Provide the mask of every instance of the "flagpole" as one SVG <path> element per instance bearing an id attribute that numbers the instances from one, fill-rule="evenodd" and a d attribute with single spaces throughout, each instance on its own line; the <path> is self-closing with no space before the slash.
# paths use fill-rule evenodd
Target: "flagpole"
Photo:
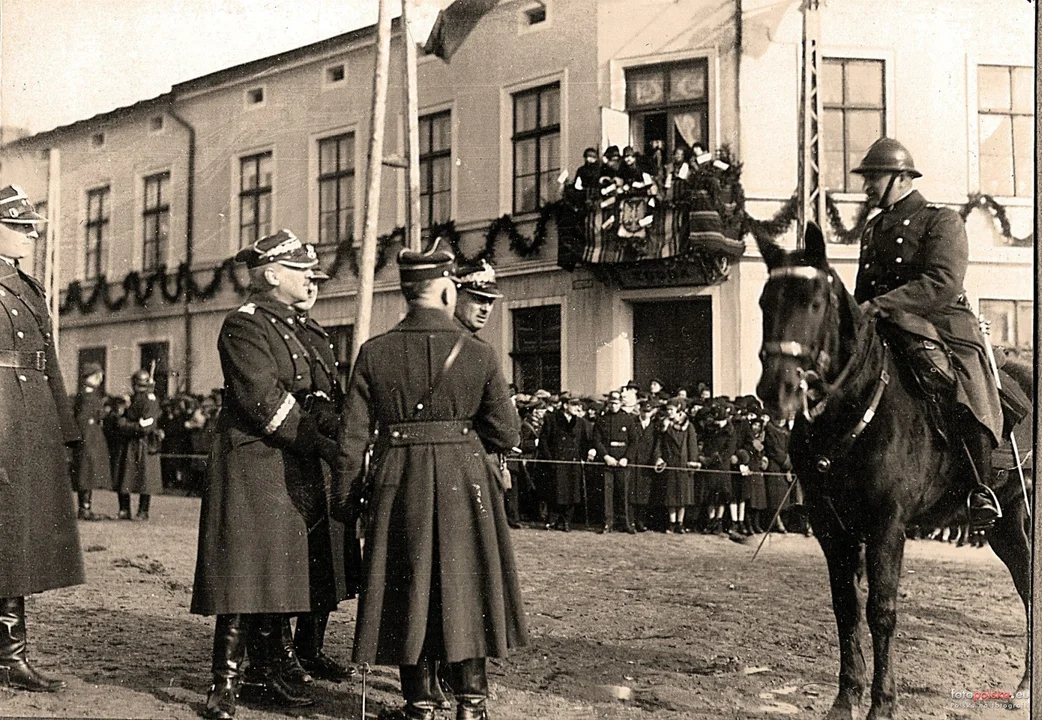
<path id="1" fill-rule="evenodd" d="M 52 147 L 48 153 L 48 221 L 45 233 L 44 286 L 48 302 L 51 325 L 51 333 L 56 354 L 59 349 L 60 276 L 60 150 Z"/>
<path id="2" fill-rule="evenodd" d="M 402 0 L 401 6 L 402 11 L 401 20 L 403 43 L 405 51 L 406 79 L 406 97 L 408 132 L 408 209 L 407 214 L 409 231 L 408 244 L 412 250 L 421 250 L 421 242 L 422 222 L 420 204 L 420 188 L 418 106 L 417 47 L 411 36 L 409 23 L 410 9 L 410 0 Z"/>
<path id="3" fill-rule="evenodd" d="M 382 175 L 384 137 L 387 99 L 391 29 L 391 0 L 380 0 L 377 30 L 376 54 L 369 142 L 367 186 L 365 205 L 365 219 L 358 276 L 357 311 L 353 336 L 352 359 L 356 358 L 360 347 L 369 337 L 372 309 L 375 272 L 377 235 L 379 216 L 380 187 Z"/>

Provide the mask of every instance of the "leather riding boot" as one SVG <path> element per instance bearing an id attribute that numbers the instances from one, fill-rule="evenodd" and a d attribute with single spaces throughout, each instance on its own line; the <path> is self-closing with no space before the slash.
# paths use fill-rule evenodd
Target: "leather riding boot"
<path id="1" fill-rule="evenodd" d="M 313 704 L 313 700 L 297 688 L 287 682 L 283 675 L 281 663 L 283 653 L 281 628 L 280 624 L 281 616 L 274 614 L 257 614 L 252 616 L 246 644 L 250 663 L 245 675 L 241 696 L 246 701 L 283 707 L 305 707 Z"/>
<path id="2" fill-rule="evenodd" d="M 310 612 L 298 616 L 294 643 L 298 660 L 305 670 L 316 678 L 334 682 L 340 682 L 358 674 L 354 667 L 342 665 L 323 651 L 325 635 L 329 616 L 329 612 Z"/>
<path id="3" fill-rule="evenodd" d="M 402 694 L 406 705 L 387 717 L 401 718 L 403 720 L 434 720 L 436 708 L 436 702 L 432 696 L 430 689 L 432 685 L 437 683 L 437 679 L 433 674 L 433 668 L 431 664 L 423 660 L 418 665 L 399 665 L 399 671 Z"/>
<path id="4" fill-rule="evenodd" d="M 235 715 L 242 670 L 242 665 L 245 653 L 244 634 L 247 629 L 246 616 L 238 614 L 222 614 L 217 616 L 215 625 L 212 660 L 213 683 L 208 692 L 204 716 L 210 720 L 231 720 Z"/>
<path id="5" fill-rule="evenodd" d="M 484 657 L 469 659 L 453 664 L 454 678 L 454 684 L 456 691 L 457 707 L 456 720 L 488 720 L 487 702 L 488 690 L 486 671 L 486 661 Z"/>
<path id="6" fill-rule="evenodd" d="M 0 686 L 4 686 L 36 692 L 55 692 L 67 687 L 64 681 L 43 675 L 30 666 L 27 659 L 27 633 L 25 615 L 24 597 L 0 598 Z"/>
<path id="7" fill-rule="evenodd" d="M 451 710 L 452 703 L 445 694 L 445 692 L 454 692 L 452 688 L 450 666 L 434 659 L 428 659 L 426 662 L 431 666 L 429 671 L 431 680 L 430 687 L 430 693 L 439 710 Z"/>
<path id="8" fill-rule="evenodd" d="M 994 493 L 986 483 L 990 480 L 992 473 L 991 457 L 992 453 L 991 440 L 986 430 L 975 421 L 971 422 L 967 421 L 967 426 L 961 441 L 965 456 L 972 465 L 966 470 L 971 486 L 967 499 L 968 516 L 971 527 L 976 530 L 985 530 L 991 527 L 1002 515 L 998 500 Z"/>
<path id="9" fill-rule="evenodd" d="M 299 691 L 303 691 L 306 686 L 314 683 L 314 679 L 302 665 L 299 660 L 295 647 L 293 633 L 289 615 L 281 615 L 277 617 L 280 640 L 279 645 L 280 668 L 284 679 Z"/>

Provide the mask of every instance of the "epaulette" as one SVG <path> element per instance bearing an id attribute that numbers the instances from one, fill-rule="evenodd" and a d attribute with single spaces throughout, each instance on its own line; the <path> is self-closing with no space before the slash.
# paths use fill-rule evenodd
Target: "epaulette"
<path id="1" fill-rule="evenodd" d="M 252 315 L 254 314 L 257 308 L 256 304 L 252 302 L 248 302 L 238 308 L 238 312 L 241 312 Z"/>

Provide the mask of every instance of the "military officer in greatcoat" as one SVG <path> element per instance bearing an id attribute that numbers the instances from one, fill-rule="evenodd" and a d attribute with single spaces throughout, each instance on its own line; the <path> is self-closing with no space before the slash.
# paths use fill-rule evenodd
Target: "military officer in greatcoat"
<path id="1" fill-rule="evenodd" d="M 28 663 L 24 596 L 83 583 L 84 575 L 65 447 L 77 444 L 81 439 L 62 378 L 51 333 L 51 321 L 42 285 L 19 269 L 19 260 L 32 254 L 38 226 L 46 221 L 33 208 L 24 192 L 14 185 L 0 189 L 0 602 L 0 685 L 32 691 L 56 691 L 65 687 L 65 682 L 42 674 Z"/>
<path id="2" fill-rule="evenodd" d="M 115 482 L 119 504 L 118 519 L 131 521 L 131 493 L 139 493 L 139 504 L 136 516 L 138 520 L 149 521 L 151 495 L 163 493 L 162 470 L 158 453 L 165 433 L 159 426 L 162 410 L 155 392 L 155 383 L 150 370 L 139 369 L 130 377 L 132 392 L 130 403 L 125 413 L 117 418 L 116 426 L 121 437 Z"/>
<path id="3" fill-rule="evenodd" d="M 82 437 L 82 442 L 73 454 L 72 474 L 74 487 L 77 492 L 79 509 L 78 518 L 82 520 L 95 520 L 92 508 L 93 489 L 112 490 L 108 444 L 103 431 L 103 419 L 105 414 L 104 397 L 100 389 L 104 379 L 104 371 L 100 364 L 88 362 L 81 369 L 80 388 L 74 404 L 75 418 Z"/>
<path id="4" fill-rule="evenodd" d="M 855 296 L 864 311 L 898 321 L 903 313 L 929 320 L 952 352 L 957 379 L 956 398 L 959 411 L 956 423 L 961 438 L 956 440 L 973 466 L 964 469 L 970 493 L 968 503 L 972 523 L 987 527 L 999 514 L 998 501 L 982 480 L 991 476 L 991 452 L 1002 437 L 1002 411 L 998 393 L 987 359 L 985 342 L 977 319 L 968 302 L 963 284 L 968 262 L 968 242 L 963 220 L 952 209 L 928 203 L 913 187 L 913 180 L 921 176 L 908 150 L 896 140 L 884 137 L 876 141 L 869 149 L 860 165 L 852 171 L 862 176 L 869 203 L 879 211 L 867 224 L 862 238 Z"/>
<path id="5" fill-rule="evenodd" d="M 324 652 L 324 640 L 330 613 L 337 608 L 338 602 L 358 596 L 361 579 L 361 547 L 352 527 L 349 531 L 340 521 L 329 516 L 327 494 L 316 495 L 315 501 L 322 507 L 320 520 L 310 528 L 308 537 L 311 587 L 311 612 L 298 615 L 292 647 L 303 669 L 315 677 L 333 682 L 340 682 L 356 674 L 354 668 L 344 666 Z M 343 395 L 334 348 L 325 329 L 308 314 L 319 296 L 317 290 L 309 293 L 308 298 L 294 304 L 298 316 L 295 324 L 297 336 L 308 356 L 312 378 L 312 390 L 298 397 L 304 407 L 314 416 L 321 433 L 334 441 L 339 434 L 339 414 L 342 408 Z M 319 284 L 329 279 L 327 274 L 316 269 L 311 276 Z M 323 463 L 324 478 L 331 483 L 331 468 Z M 285 657 L 293 666 L 288 652 Z"/>
<path id="6" fill-rule="evenodd" d="M 398 665 L 405 704 L 391 716 L 415 720 L 433 720 L 437 705 L 435 661 L 447 662 L 459 720 L 487 719 L 486 657 L 505 657 L 509 649 L 525 644 L 527 635 L 517 573 L 504 506 L 500 472 L 488 453 L 507 451 L 519 443 L 519 420 L 493 349 L 453 320 L 457 289 L 452 279 L 454 256 L 436 243 L 425 253 L 402 250 L 398 259 L 402 291 L 409 305 L 406 317 L 390 331 L 367 341 L 360 350 L 352 374 L 342 421 L 337 481 L 338 512 L 345 517 L 369 478 L 371 490 L 364 558 L 364 580 L 358 608 L 354 646 L 354 661 Z M 378 435 L 368 476 L 363 475 L 363 460 L 374 429 Z"/>
<path id="7" fill-rule="evenodd" d="M 202 501 L 197 560 L 191 610 L 194 614 L 217 615 L 212 660 L 213 681 L 205 711 L 206 717 L 227 719 L 233 717 L 247 643 L 254 681 L 243 690 L 261 702 L 289 707 L 309 706 L 313 701 L 282 674 L 283 641 L 280 616 L 310 612 L 312 599 L 308 531 L 323 521 L 325 491 L 320 457 L 331 463 L 336 458 L 336 442 L 323 435 L 317 418 L 299 400 L 315 389 L 310 360 L 296 335 L 299 312 L 293 306 L 316 292 L 314 270 L 318 260 L 314 250 L 285 229 L 242 249 L 235 258 L 248 266 L 252 291 L 248 301 L 225 318 L 217 343 L 225 385 Z"/>
<path id="8" fill-rule="evenodd" d="M 637 438 L 636 428 L 637 418 L 622 409 L 622 393 L 614 389 L 608 393 L 605 412 L 598 417 L 593 428 L 593 445 L 605 465 L 603 472 L 603 525 L 600 532 L 607 533 L 612 531 L 615 520 L 616 499 L 622 510 L 621 521 L 623 529 L 630 534 L 636 534 L 631 504 L 632 496 L 632 472 L 627 466 L 631 455 L 630 450 L 635 445 Z"/>

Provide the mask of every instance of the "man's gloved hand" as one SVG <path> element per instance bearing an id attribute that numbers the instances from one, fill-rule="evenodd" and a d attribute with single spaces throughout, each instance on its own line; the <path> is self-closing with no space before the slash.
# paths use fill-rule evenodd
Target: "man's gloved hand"
<path id="1" fill-rule="evenodd" d="M 860 311 L 868 317 L 877 317 L 883 315 L 882 309 L 872 301 L 867 301 L 860 304 L 859 307 Z"/>
<path id="2" fill-rule="evenodd" d="M 614 458 L 614 457 L 609 455 L 605 455 L 604 460 L 605 464 L 609 467 L 615 467 L 619 465 L 619 461 Z"/>

